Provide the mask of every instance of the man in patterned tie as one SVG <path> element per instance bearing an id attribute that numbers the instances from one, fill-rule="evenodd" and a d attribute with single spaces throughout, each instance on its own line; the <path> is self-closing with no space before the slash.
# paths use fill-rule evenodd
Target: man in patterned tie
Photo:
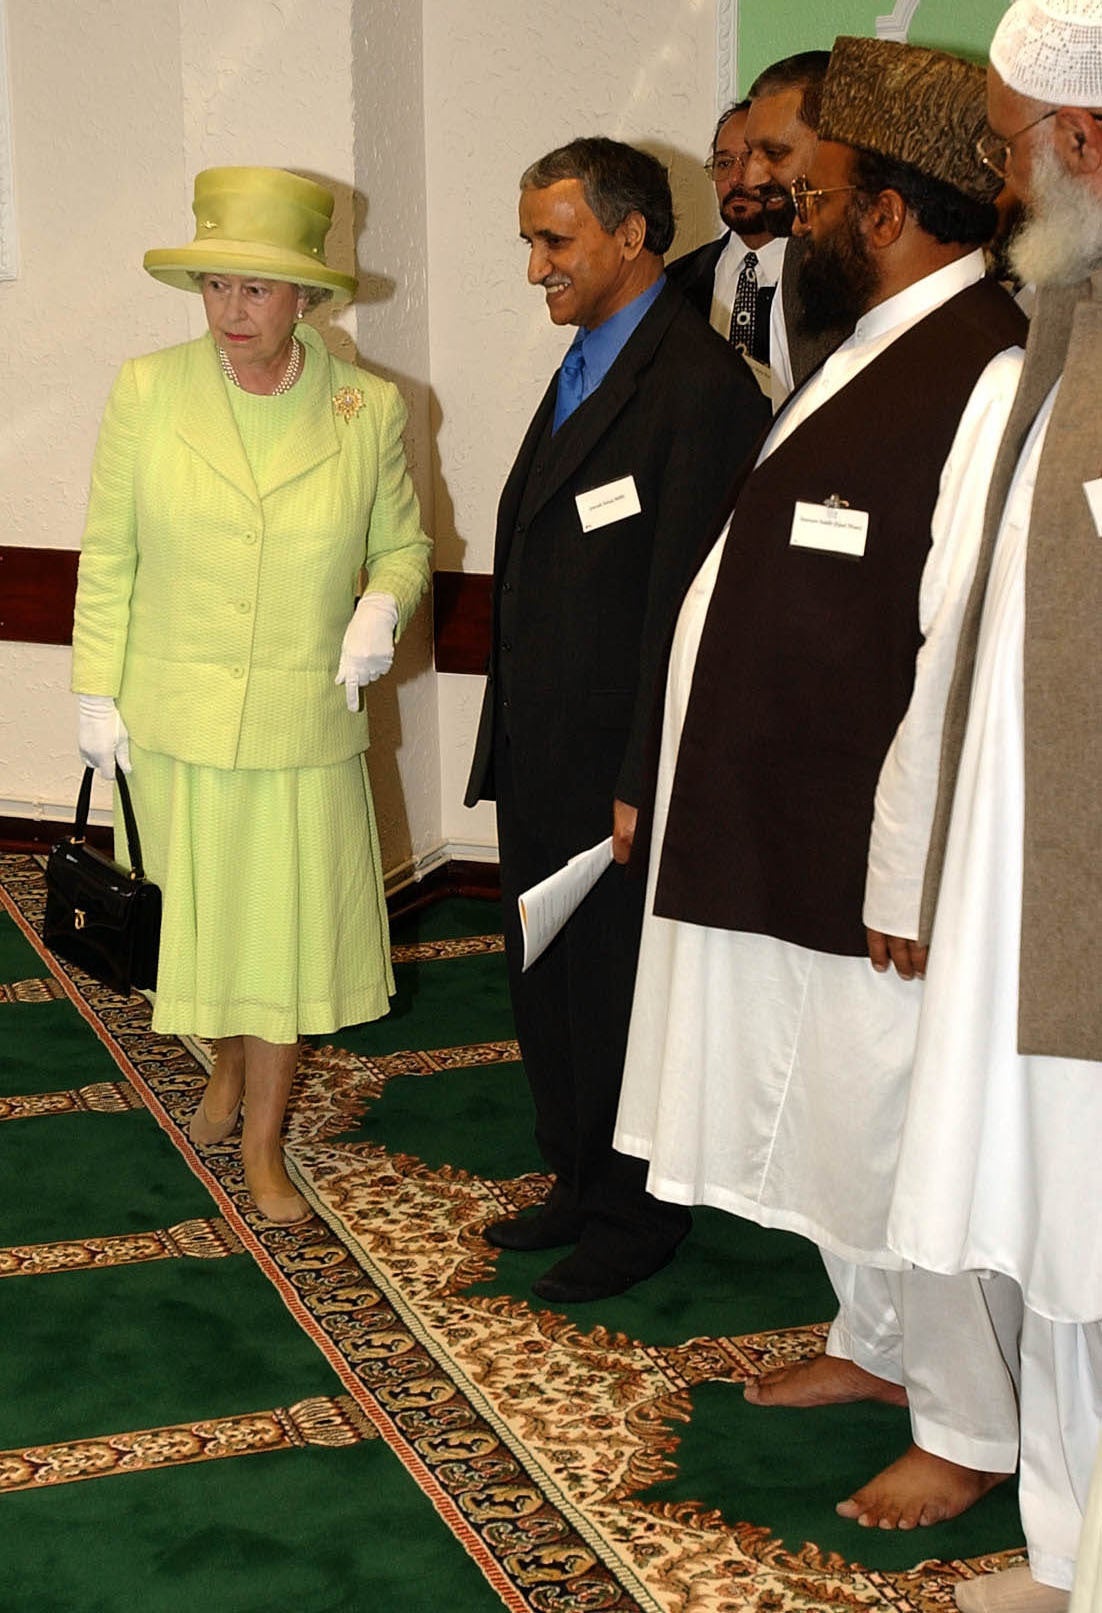
<path id="1" fill-rule="evenodd" d="M 816 151 L 823 85 L 831 56 L 828 51 L 808 51 L 776 62 L 758 74 L 749 91 L 751 105 L 745 135 L 749 151 L 743 183 L 762 202 L 766 226 L 785 243 L 777 293 L 771 307 L 769 342 L 772 397 L 775 409 L 851 331 L 853 322 L 838 321 L 812 333 L 804 329 L 798 278 L 807 243 L 792 236 L 795 214 L 789 187 L 809 170 Z"/>
<path id="2" fill-rule="evenodd" d="M 769 393 L 769 314 L 787 243 L 773 236 L 767 227 L 760 198 L 745 185 L 745 168 L 749 154 L 744 137 L 751 103 L 746 99 L 725 110 L 718 120 L 706 169 L 714 183 L 720 214 L 728 232 L 669 264 L 667 274 L 687 298 L 709 320 L 713 328 L 747 357 L 764 392 Z"/>

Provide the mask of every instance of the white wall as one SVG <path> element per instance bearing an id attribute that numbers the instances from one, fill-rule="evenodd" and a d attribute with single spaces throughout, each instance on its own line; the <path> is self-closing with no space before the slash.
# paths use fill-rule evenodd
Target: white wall
<path id="1" fill-rule="evenodd" d="M 714 195 L 700 167 L 714 123 L 716 64 L 714 0 L 564 0 L 550 8 L 533 0 L 482 0 L 475 6 L 424 0 L 429 296 L 438 476 L 435 498 L 437 563 L 442 569 L 491 570 L 496 500 L 526 426 L 571 336 L 550 326 L 542 295 L 526 284 L 526 254 L 517 234 L 517 183 L 522 169 L 546 151 L 580 134 L 601 134 L 643 144 L 671 164 L 681 224 L 679 243 L 693 244 L 715 232 Z M 482 679 L 447 675 L 439 677 L 443 836 L 463 855 L 494 846 L 493 810 L 461 806 L 481 697 Z"/>
<path id="2" fill-rule="evenodd" d="M 184 309 L 138 269 L 144 248 L 179 231 L 183 157 L 181 134 L 182 98 L 177 0 L 66 0 L 65 6 L 9 0 L 7 16 L 20 277 L 0 285 L 0 542 L 73 549 L 79 545 L 90 460 L 103 403 L 121 358 L 186 336 Z M 0 644 L 0 811 L 57 816 L 73 805 L 78 776 L 67 648 Z"/>
<path id="3" fill-rule="evenodd" d="M 336 192 L 337 209 L 326 251 L 340 266 L 377 263 L 378 224 L 355 195 L 394 165 L 371 161 L 392 122 L 413 133 L 403 154 L 403 173 L 424 171 L 418 2 L 379 7 L 366 0 L 58 0 L 9 0 L 9 38 L 21 268 L 19 280 L 0 286 L 4 334 L 0 379 L 0 542 L 47 547 L 79 547 L 90 461 L 102 404 L 122 358 L 196 335 L 205 327 L 199 299 L 162 287 L 140 270 L 144 249 L 190 239 L 192 180 L 197 169 L 220 164 L 265 163 L 311 172 Z M 377 806 L 387 871 L 399 872 L 433 853 L 440 845 L 439 771 L 428 606 L 406 633 L 394 678 L 370 693 Z M 0 812 L 54 818 L 70 811 L 79 778 L 67 648 L 0 644 Z M 421 493 L 430 499 L 424 208 L 389 234 L 387 271 L 399 293 L 343 319 L 329 334 L 338 350 L 353 358 L 360 342 L 382 357 L 412 406 L 410 441 Z M 359 57 L 355 90 L 353 41 L 371 32 L 377 49 Z M 108 794 L 96 787 L 101 817 Z"/>
<path id="4" fill-rule="evenodd" d="M 541 297 L 527 286 L 515 210 L 518 173 L 539 154 L 579 133 L 601 133 L 645 143 L 671 164 L 682 226 L 678 250 L 710 235 L 715 224 L 711 191 L 699 168 L 716 106 L 715 0 L 563 0 L 554 8 L 519 0 L 124 0 L 7 0 L 21 277 L 0 285 L 0 543 L 77 548 L 96 428 L 113 375 L 124 357 L 184 339 L 203 329 L 199 300 L 160 286 L 140 270 L 144 249 L 191 238 L 191 181 L 198 168 L 223 163 L 275 163 L 311 173 L 336 190 L 337 212 L 328 252 L 341 267 L 357 259 L 362 297 L 329 338 L 397 381 L 409 406 L 408 454 L 441 569 L 490 570 L 496 497 L 530 415 L 568 339 L 549 325 Z M 444 851 L 493 854 L 493 811 L 460 806 L 481 695 L 481 679 L 433 674 L 428 609 L 422 610 L 399 649 L 395 676 L 371 690 L 372 767 L 386 867 L 392 875 L 427 866 Z M 64 817 L 78 784 L 67 649 L 0 643 L 0 814 Z"/>

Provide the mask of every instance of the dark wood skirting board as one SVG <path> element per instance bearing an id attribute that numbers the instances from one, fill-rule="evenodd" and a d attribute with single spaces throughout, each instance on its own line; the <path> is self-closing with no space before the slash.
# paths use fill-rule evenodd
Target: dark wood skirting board
<path id="1" fill-rule="evenodd" d="M 71 644 L 78 558 L 78 551 L 0 545 L 0 640 L 30 643 Z"/>
<path id="2" fill-rule="evenodd" d="M 0 816 L 0 852 L 23 852 L 33 854 L 44 853 L 60 840 L 73 832 L 72 820 L 65 822 Z M 86 834 L 88 843 L 107 853 L 112 852 L 113 830 L 107 824 L 88 824 Z"/>
<path id="3" fill-rule="evenodd" d="M 78 551 L 0 545 L 0 641 L 63 644 L 71 643 L 78 558 Z M 439 672 L 483 674 L 490 650 L 492 577 L 482 573 L 436 572 L 433 579 L 434 663 Z"/>
<path id="4" fill-rule="evenodd" d="M 485 672 L 491 644 L 491 618 L 492 578 L 488 573 L 434 572 L 433 585 L 434 627 L 434 661 L 437 672 L 473 674 L 479 675 Z"/>
<path id="5" fill-rule="evenodd" d="M 387 901 L 390 918 L 394 920 L 429 906 L 448 897 L 470 897 L 489 900 L 500 900 L 500 873 L 498 864 L 458 860 L 452 860 L 429 873 L 423 879 L 410 883 L 392 894 Z"/>
<path id="6" fill-rule="evenodd" d="M 387 900 L 388 910 L 392 920 L 422 909 L 449 897 L 471 897 L 490 900 L 500 899 L 500 874 L 497 862 L 477 862 L 454 859 L 434 869 L 419 881 L 414 881 L 393 893 Z M 43 854 L 71 831 L 73 825 L 56 821 L 0 817 L 0 851 Z M 112 831 L 109 825 L 89 825 L 87 831 L 88 842 L 109 855 L 112 850 Z"/>

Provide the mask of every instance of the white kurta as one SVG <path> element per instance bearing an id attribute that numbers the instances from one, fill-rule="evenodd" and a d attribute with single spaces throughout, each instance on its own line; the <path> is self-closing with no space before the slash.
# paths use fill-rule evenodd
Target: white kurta
<path id="1" fill-rule="evenodd" d="M 1020 1283 L 1028 1308 L 1055 1322 L 1090 1322 L 1102 1317 L 1102 1169 L 1102 1067 L 1092 1062 L 1017 1053 L 1018 961 L 1022 893 L 1023 763 L 1022 672 L 1026 540 L 1037 468 L 1051 407 L 1050 398 L 1031 435 L 1011 488 L 993 560 L 979 645 L 970 711 L 931 946 L 926 994 L 889 1228 L 890 1243 L 900 1254 L 937 1272 L 982 1268 L 1003 1272 Z"/>
<path id="2" fill-rule="evenodd" d="M 676 756 L 699 642 L 726 536 L 725 532 L 691 586 L 677 625 L 668 678 L 647 906 L 615 1143 L 620 1151 L 650 1160 L 648 1187 L 656 1196 L 677 1202 L 710 1204 L 766 1224 L 801 1232 L 841 1258 L 897 1268 L 906 1262 L 887 1245 L 886 1226 L 921 999 L 922 984 L 875 973 L 866 959 L 814 952 L 767 936 L 702 927 L 658 917 L 651 910 Z M 925 641 L 916 672 L 916 698 L 943 703 L 954 657 L 961 604 L 974 568 L 981 526 L 972 509 L 940 499 L 918 607 Z M 929 277 L 873 310 L 774 423 L 763 457 L 906 329 L 983 274 L 978 252 Z M 977 454 L 994 455 L 1004 427 L 1021 353 L 1016 349 L 995 359 L 977 383 L 958 430 L 944 476 L 955 483 Z"/>

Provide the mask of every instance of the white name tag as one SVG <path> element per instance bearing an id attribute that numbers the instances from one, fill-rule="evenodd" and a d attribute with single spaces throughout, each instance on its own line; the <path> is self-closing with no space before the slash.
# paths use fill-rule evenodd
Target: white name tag
<path id="1" fill-rule="evenodd" d="M 640 513 L 641 507 L 633 476 L 625 477 L 577 495 L 576 502 L 583 532 L 588 532 Z"/>
<path id="2" fill-rule="evenodd" d="M 866 544 L 869 520 L 868 512 L 841 507 L 797 501 L 794 514 L 789 545 L 857 557 L 863 556 Z"/>
<path id="3" fill-rule="evenodd" d="M 1102 538 L 1102 478 L 1083 483 L 1083 487 L 1095 525 L 1097 534 Z"/>

